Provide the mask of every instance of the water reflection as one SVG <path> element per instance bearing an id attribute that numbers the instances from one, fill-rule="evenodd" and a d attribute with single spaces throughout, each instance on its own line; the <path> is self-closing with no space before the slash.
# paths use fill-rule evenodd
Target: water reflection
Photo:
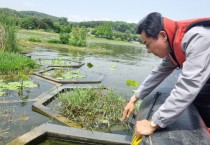
<path id="1" fill-rule="evenodd" d="M 111 57 L 112 59 L 116 61 L 117 60 L 120 62 L 126 62 L 127 60 L 128 64 L 130 61 L 137 61 L 142 60 L 140 59 L 148 56 L 148 55 L 145 50 L 144 47 L 136 45 L 130 45 L 116 44 L 100 43 L 89 43 L 89 47 L 96 48 L 102 48 L 108 50 L 112 50 L 113 53 L 109 55 L 109 59 Z"/>
<path id="2" fill-rule="evenodd" d="M 49 51 L 48 49 L 38 48 L 34 48 L 34 52 L 32 53 L 32 57 L 41 55 L 46 58 L 55 58 L 60 57 L 65 58 L 69 58 L 72 60 L 77 60 L 82 61 L 87 64 L 88 63 L 94 64 L 92 68 L 87 67 L 85 64 L 82 68 L 84 70 L 92 71 L 106 75 L 106 76 L 102 83 L 115 88 L 125 96 L 130 96 L 132 92 L 130 91 L 137 88 L 130 88 L 126 85 L 125 81 L 129 79 L 133 80 L 137 80 L 140 84 L 155 66 L 160 62 L 160 59 L 150 54 L 148 54 L 145 48 L 139 45 L 122 45 L 102 43 L 89 43 L 89 47 L 96 48 L 102 48 L 107 50 L 111 50 L 113 52 L 110 54 L 100 54 L 86 53 L 78 51 L 67 50 L 65 49 L 59 49 L 62 51 Z M 115 67 L 113 70 L 113 65 Z"/>

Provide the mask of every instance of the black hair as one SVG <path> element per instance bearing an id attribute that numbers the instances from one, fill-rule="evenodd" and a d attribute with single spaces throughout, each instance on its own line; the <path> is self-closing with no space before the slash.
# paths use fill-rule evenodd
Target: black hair
<path id="1" fill-rule="evenodd" d="M 162 16 L 161 14 L 157 12 L 154 12 L 149 14 L 141 20 L 139 22 L 137 26 L 136 33 L 137 34 L 141 34 L 143 30 L 144 31 L 147 37 L 152 37 L 157 38 L 158 35 L 161 30 L 163 30 L 162 20 Z"/>

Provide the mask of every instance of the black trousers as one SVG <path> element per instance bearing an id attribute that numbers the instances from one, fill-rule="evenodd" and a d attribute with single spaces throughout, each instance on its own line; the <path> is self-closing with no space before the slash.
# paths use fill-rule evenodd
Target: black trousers
<path id="1" fill-rule="evenodd" d="M 204 121 L 206 125 L 206 126 L 210 128 L 210 85 L 208 84 L 204 85 L 204 86 L 200 92 L 197 96 L 193 103 L 196 107 L 201 116 Z"/>

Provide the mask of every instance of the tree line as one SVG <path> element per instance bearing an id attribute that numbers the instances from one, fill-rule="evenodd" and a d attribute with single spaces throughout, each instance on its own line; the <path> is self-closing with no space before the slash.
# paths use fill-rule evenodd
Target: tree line
<path id="1" fill-rule="evenodd" d="M 140 36 L 136 35 L 135 34 L 136 23 L 128 23 L 120 21 L 115 22 L 111 21 L 96 21 L 78 22 L 74 22 L 68 21 L 68 19 L 64 17 L 56 17 L 52 16 L 42 13 L 30 11 L 20 11 L 20 12 L 13 10 L 5 8 L 1 8 L 0 10 L 0 14 L 10 16 L 15 18 L 16 20 L 16 25 L 20 28 L 31 30 L 34 30 L 41 29 L 44 31 L 49 31 L 62 34 L 64 36 L 69 36 L 66 34 L 68 34 L 74 31 L 81 31 L 83 32 L 85 30 L 78 30 L 78 28 L 81 28 L 86 30 L 87 34 L 92 35 L 96 37 L 108 39 L 112 39 L 126 41 L 136 41 L 141 42 Z"/>

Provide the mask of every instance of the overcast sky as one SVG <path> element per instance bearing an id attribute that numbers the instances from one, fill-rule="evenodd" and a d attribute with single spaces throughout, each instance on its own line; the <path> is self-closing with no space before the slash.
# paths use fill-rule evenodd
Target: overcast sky
<path id="1" fill-rule="evenodd" d="M 139 0 L 0 0 L 0 8 L 4 7 L 14 9 L 18 11 L 23 10 L 27 10 L 41 12 L 55 16 L 60 17 L 66 17 L 70 21 L 74 21 L 81 22 L 79 21 L 102 20 L 121 21 L 130 22 L 134 22 L 136 23 L 142 18 L 149 13 L 154 11 L 162 13 L 162 15 L 175 20 L 180 20 L 193 18 L 200 17 L 210 17 L 210 0 L 171 0 L 173 1 L 167 0 L 143 0 L 145 1 Z"/>

